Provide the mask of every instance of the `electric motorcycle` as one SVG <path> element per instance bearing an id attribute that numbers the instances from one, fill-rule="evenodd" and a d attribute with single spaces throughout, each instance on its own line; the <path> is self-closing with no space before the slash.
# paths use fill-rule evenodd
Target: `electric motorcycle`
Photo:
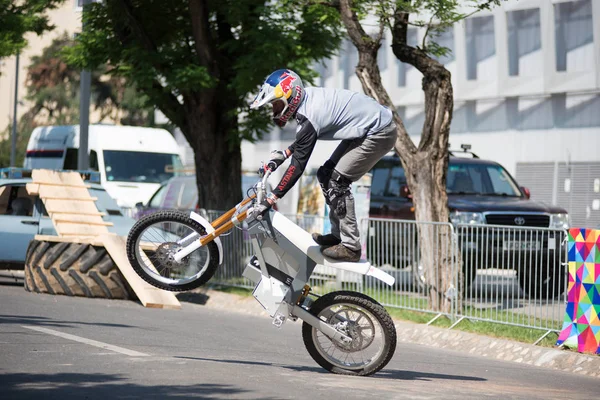
<path id="1" fill-rule="evenodd" d="M 233 208 L 211 223 L 196 212 L 161 211 L 142 217 L 132 228 L 127 239 L 127 256 L 137 274 L 153 286 L 170 291 L 182 291 L 194 289 L 208 282 L 223 261 L 223 247 L 220 236 L 244 223 L 255 253 L 243 271 L 243 276 L 256 284 L 252 295 L 270 315 L 275 326 L 280 327 L 289 319 L 293 321 L 301 318 L 303 341 L 310 355 L 320 366 L 333 373 L 349 375 L 371 375 L 383 368 L 392 358 L 396 345 L 396 331 L 393 321 L 383 306 L 369 296 L 353 291 L 337 291 L 318 296 L 307 283 L 316 266 L 323 265 L 374 277 L 392 286 L 395 278 L 362 260 L 356 263 L 335 261 L 324 256 L 310 234 L 277 211 L 271 210 L 263 215 L 255 215 L 252 211 L 255 204 L 260 204 L 266 196 L 266 183 L 271 171 L 267 166 L 261 178 L 253 188 L 254 192 Z"/>

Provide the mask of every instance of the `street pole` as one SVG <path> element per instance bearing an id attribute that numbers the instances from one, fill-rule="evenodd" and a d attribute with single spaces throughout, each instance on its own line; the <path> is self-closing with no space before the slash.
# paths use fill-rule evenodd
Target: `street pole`
<path id="1" fill-rule="evenodd" d="M 80 75 L 80 120 L 79 139 L 78 162 L 78 170 L 85 170 L 89 169 L 88 143 L 89 129 L 89 117 L 90 97 L 91 75 L 91 71 L 83 70 Z M 87 5 L 91 3 L 91 0 L 83 0 L 82 19 L 82 31 L 86 30 L 83 16 Z"/>
<path id="2" fill-rule="evenodd" d="M 16 167 L 16 155 L 17 133 L 17 115 L 18 97 L 19 75 L 19 52 L 17 52 L 16 57 L 15 87 L 14 92 L 13 118 L 11 141 L 10 167 Z"/>
<path id="3" fill-rule="evenodd" d="M 80 76 L 80 122 L 79 139 L 78 162 L 78 170 L 87 170 L 89 166 L 88 148 L 89 124 L 90 91 L 91 81 L 91 72 L 83 69 Z"/>

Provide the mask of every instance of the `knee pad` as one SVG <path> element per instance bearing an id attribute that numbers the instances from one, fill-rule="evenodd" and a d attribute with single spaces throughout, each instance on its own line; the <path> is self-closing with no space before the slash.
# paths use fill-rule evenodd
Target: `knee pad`
<path id="1" fill-rule="evenodd" d="M 333 170 L 328 184 L 328 188 L 325 195 L 327 204 L 331 206 L 331 211 L 339 218 L 344 218 L 347 213 L 346 199 L 353 200 L 351 189 L 351 180 L 338 173 L 337 171 Z"/>
<path id="2" fill-rule="evenodd" d="M 317 172 L 317 179 L 319 183 L 325 198 L 327 204 L 330 205 L 329 196 L 328 198 L 327 192 L 329 189 L 329 182 L 331 178 L 334 168 L 333 163 L 327 161 L 324 165 L 319 168 Z"/>

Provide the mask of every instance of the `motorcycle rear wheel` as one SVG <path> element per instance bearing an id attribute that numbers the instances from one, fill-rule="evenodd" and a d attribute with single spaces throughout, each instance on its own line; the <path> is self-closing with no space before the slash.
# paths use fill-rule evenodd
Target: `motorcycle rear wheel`
<path id="1" fill-rule="evenodd" d="M 325 369 L 336 374 L 365 376 L 371 375 L 385 367 L 394 355 L 397 340 L 395 327 L 393 321 L 385 309 L 373 299 L 360 293 L 348 291 L 339 291 L 327 294 L 317 299 L 311 306 L 309 312 L 324 322 L 335 327 L 353 339 L 351 343 L 341 344 L 332 340 L 322 332 L 305 322 L 302 327 L 303 339 L 307 350 L 313 359 Z"/>
<path id="2" fill-rule="evenodd" d="M 184 291 L 196 288 L 206 283 L 214 274 L 219 264 L 219 251 L 217 246 L 213 241 L 199 248 L 186 257 L 179 263 L 173 260 L 172 256 L 174 252 L 206 234 L 206 230 L 197 222 L 189 217 L 187 213 L 169 210 L 157 212 L 143 217 L 132 227 L 129 233 L 126 246 L 127 256 L 135 272 L 148 283 L 158 288 L 170 291 Z"/>

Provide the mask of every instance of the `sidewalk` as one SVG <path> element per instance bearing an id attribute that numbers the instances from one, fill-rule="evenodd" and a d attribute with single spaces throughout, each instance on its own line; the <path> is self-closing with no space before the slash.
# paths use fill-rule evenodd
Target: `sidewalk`
<path id="1" fill-rule="evenodd" d="M 457 330 L 452 330 L 404 321 L 395 320 L 398 338 L 398 342 L 416 344 L 459 351 L 500 360 L 527 364 L 595 377 L 600 377 L 600 356 L 581 354 L 573 351 L 554 348 L 548 348 L 502 339 L 494 338 Z M 222 309 L 254 315 L 268 317 L 268 315 L 254 298 L 203 288 L 199 290 L 178 295 L 179 301 L 197 303 L 211 308 Z"/>

